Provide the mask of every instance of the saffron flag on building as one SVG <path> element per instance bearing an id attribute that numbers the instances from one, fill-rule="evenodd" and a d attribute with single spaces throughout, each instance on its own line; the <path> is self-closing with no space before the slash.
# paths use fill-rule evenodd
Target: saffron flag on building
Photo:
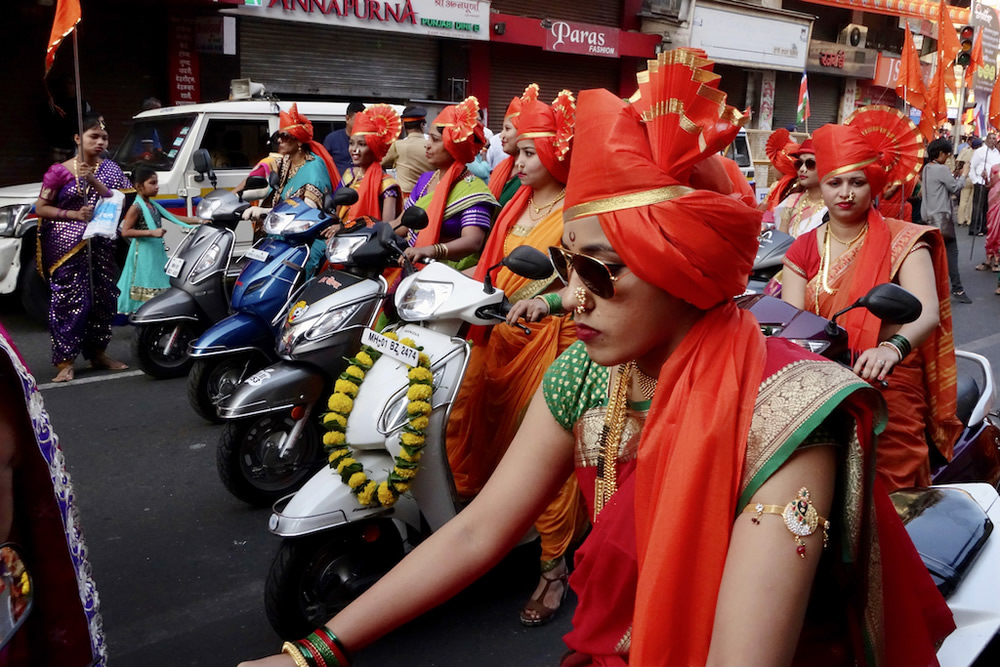
<path id="1" fill-rule="evenodd" d="M 904 43 L 902 51 L 896 88 L 896 93 L 908 104 L 919 109 L 925 109 L 926 92 L 922 78 L 922 71 L 918 55 L 913 43 L 912 34 L 909 29 L 904 28 Z"/>
<path id="2" fill-rule="evenodd" d="M 945 0 L 940 0 L 937 19 L 938 25 L 938 62 L 943 64 L 945 68 L 951 68 L 961 48 L 956 31 L 948 10 L 948 6 Z M 955 77 L 945 77 L 945 83 L 954 93 L 958 94 Z"/>
<path id="3" fill-rule="evenodd" d="M 802 77 L 800 84 L 797 113 L 797 123 L 802 124 L 809 118 L 811 114 L 809 102 L 807 76 L 804 71 Z"/>
<path id="4" fill-rule="evenodd" d="M 56 51 L 63 40 L 70 34 L 81 19 L 81 11 L 80 0 L 57 0 L 55 15 L 46 53 L 45 68 L 46 76 L 53 65 Z"/>
<path id="5" fill-rule="evenodd" d="M 994 81 L 993 89 L 990 98 L 988 117 L 989 125 L 995 130 L 1000 129 L 1000 77 L 997 77 Z"/>
<path id="6" fill-rule="evenodd" d="M 979 67 L 984 64 L 982 38 L 984 30 L 981 26 L 977 31 L 970 56 L 970 64 L 966 67 L 964 75 L 967 89 L 972 89 L 975 74 Z"/>

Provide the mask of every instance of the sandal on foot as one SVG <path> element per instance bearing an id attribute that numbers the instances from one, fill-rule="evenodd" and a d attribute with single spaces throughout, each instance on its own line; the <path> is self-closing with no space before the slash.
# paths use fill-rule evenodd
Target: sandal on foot
<path id="1" fill-rule="evenodd" d="M 975 268 L 976 271 L 990 271 L 992 268 L 990 264 L 986 262 L 983 262 L 978 265 Z"/>
<path id="2" fill-rule="evenodd" d="M 568 572 L 564 572 L 556 577 L 548 577 L 544 572 L 540 576 L 547 581 L 537 599 L 533 597 L 526 603 L 520 614 L 520 622 L 526 627 L 536 627 L 546 624 L 552 620 L 565 600 L 569 592 L 568 579 Z M 557 582 L 561 582 L 564 588 L 559 604 L 553 608 L 547 607 L 543 602 L 549 590 L 550 586 Z M 530 612 L 531 616 L 525 615 Z"/>
<path id="3" fill-rule="evenodd" d="M 56 366 L 58 373 L 52 380 L 53 383 L 62 383 L 71 381 L 75 378 L 73 362 L 64 362 Z"/>
<path id="4" fill-rule="evenodd" d="M 91 366 L 95 369 L 118 370 L 124 370 L 129 368 L 127 364 L 114 359 L 110 357 L 105 353 L 100 353 L 91 360 Z"/>

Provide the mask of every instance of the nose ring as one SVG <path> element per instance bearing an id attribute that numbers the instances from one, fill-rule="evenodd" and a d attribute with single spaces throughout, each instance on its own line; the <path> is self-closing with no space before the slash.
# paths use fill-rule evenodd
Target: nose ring
<path id="1" fill-rule="evenodd" d="M 586 310 L 586 301 L 587 293 L 585 288 L 581 287 L 577 287 L 575 290 L 575 293 L 578 303 L 574 311 L 578 314 L 583 314 Z"/>
<path id="2" fill-rule="evenodd" d="M 856 201 L 856 194 L 854 190 L 850 190 L 847 200 L 847 201 L 852 203 Z"/>

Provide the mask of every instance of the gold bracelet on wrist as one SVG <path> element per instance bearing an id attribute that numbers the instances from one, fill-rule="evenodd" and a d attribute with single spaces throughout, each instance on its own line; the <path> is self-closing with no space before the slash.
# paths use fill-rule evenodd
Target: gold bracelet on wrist
<path id="1" fill-rule="evenodd" d="M 878 347 L 886 347 L 892 349 L 897 354 L 898 358 L 897 363 L 901 362 L 903 358 L 903 354 L 901 349 L 894 343 L 887 340 L 879 344 Z"/>
<path id="2" fill-rule="evenodd" d="M 447 246 L 443 243 L 440 244 L 441 254 L 440 260 L 447 260 L 449 254 L 449 250 Z"/>

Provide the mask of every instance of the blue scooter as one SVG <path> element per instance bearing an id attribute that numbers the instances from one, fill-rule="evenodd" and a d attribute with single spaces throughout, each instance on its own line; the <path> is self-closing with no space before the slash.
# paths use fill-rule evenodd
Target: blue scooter
<path id="1" fill-rule="evenodd" d="M 246 378 L 275 360 L 275 341 L 283 314 L 287 312 L 289 297 L 306 281 L 311 249 L 321 232 L 339 221 L 335 212 L 337 207 L 352 204 L 357 200 L 357 191 L 342 187 L 334 195 L 326 194 L 322 208 L 313 208 L 300 199 L 284 200 L 274 207 L 264 220 L 263 231 L 269 235 L 244 254 L 246 264 L 236 281 L 231 298 L 232 315 L 215 323 L 190 345 L 189 355 L 194 361 L 188 381 L 188 399 L 195 412 L 209 421 L 220 422 L 216 406 Z"/>

